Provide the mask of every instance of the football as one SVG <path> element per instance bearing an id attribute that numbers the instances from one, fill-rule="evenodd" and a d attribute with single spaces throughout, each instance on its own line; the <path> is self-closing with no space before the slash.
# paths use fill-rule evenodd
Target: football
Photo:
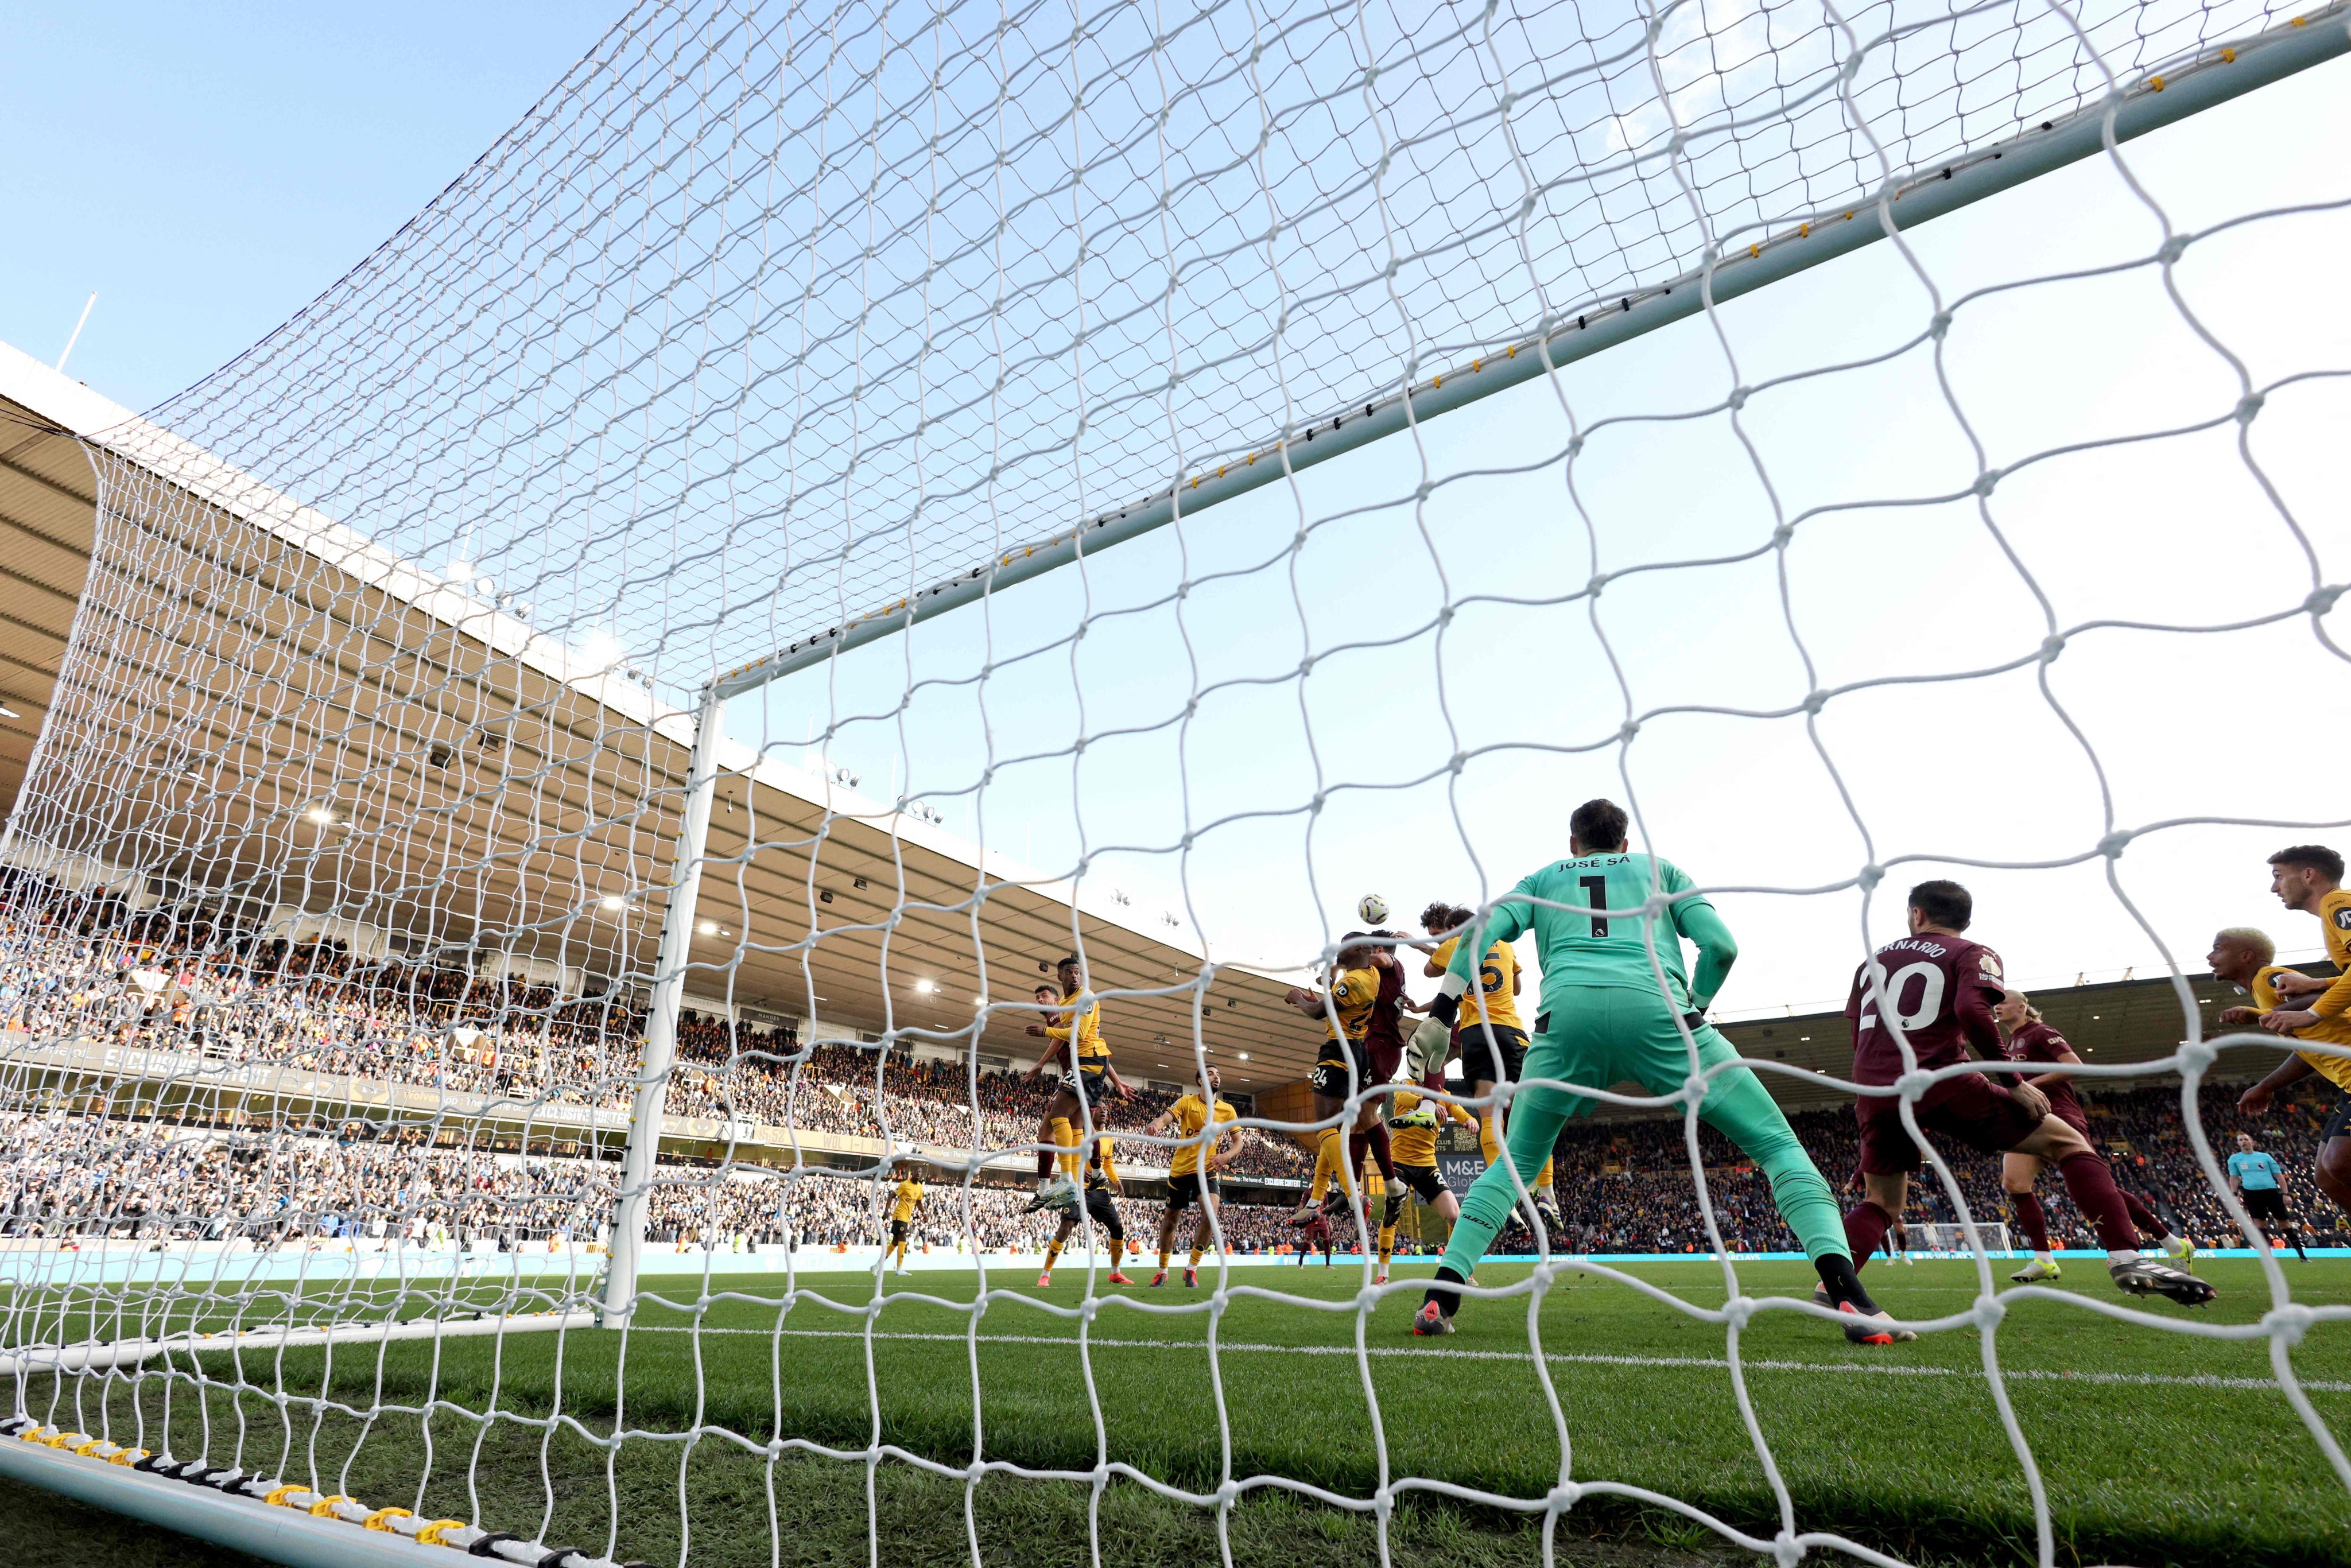
<path id="1" fill-rule="evenodd" d="M 1358 915 L 1366 925 L 1373 926 L 1382 925 L 1387 918 L 1389 911 L 1384 897 L 1374 893 L 1362 896 L 1356 907 Z"/>

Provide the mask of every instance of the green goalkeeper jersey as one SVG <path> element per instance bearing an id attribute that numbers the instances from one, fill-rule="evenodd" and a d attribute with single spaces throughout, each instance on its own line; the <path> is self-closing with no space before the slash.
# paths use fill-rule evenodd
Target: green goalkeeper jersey
<path id="1" fill-rule="evenodd" d="M 1468 957 L 1496 940 L 1509 942 L 1531 929 L 1536 936 L 1545 1010 L 1565 988 L 1601 987 L 1658 992 L 1657 967 L 1664 971 L 1669 999 L 1677 1012 L 1708 1004 L 1737 950 L 1719 915 L 1703 896 L 1688 893 L 1693 879 L 1669 862 L 1639 852 L 1606 852 L 1561 861 L 1526 876 L 1489 915 L 1478 943 L 1458 946 L 1449 969 L 1475 986 Z M 1641 907 L 1654 893 L 1677 896 L 1655 920 L 1656 967 L 1653 967 Z M 1686 936 L 1700 947 L 1698 983 L 1693 989 L 1680 945 Z"/>

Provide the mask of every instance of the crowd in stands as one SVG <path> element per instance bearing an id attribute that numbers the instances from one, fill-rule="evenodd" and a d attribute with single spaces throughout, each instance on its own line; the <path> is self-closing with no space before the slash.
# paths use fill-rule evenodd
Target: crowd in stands
<path id="1" fill-rule="evenodd" d="M 1571 1251 L 1708 1251 L 1681 1122 L 1651 1121 L 1572 1124 L 1556 1147 L 1556 1186 Z M 2194 1157 L 2182 1121 L 2177 1088 L 2152 1088 L 2082 1097 L 2095 1148 L 2108 1158 L 2118 1180 L 2202 1244 L 2242 1244 Z M 2202 1123 L 2217 1160 L 2225 1164 L 2238 1130 L 2249 1131 L 2286 1168 L 2288 1206 L 2311 1227 L 2310 1245 L 2351 1245 L 2351 1222 L 2319 1191 L 2309 1173 L 2332 1091 L 2314 1077 L 2253 1123 L 2238 1115 L 2233 1088 L 2216 1084 L 2202 1099 Z M 1734 1251 L 1793 1250 L 1797 1245 L 1773 1204 L 1768 1183 L 1725 1138 L 1700 1124 L 1699 1138 L 1708 1195 L 1722 1237 Z M 1791 1126 L 1833 1186 L 1845 1186 L 1859 1166 L 1855 1117 L 1840 1108 L 1792 1113 Z M 2013 1223 L 1997 1162 L 1951 1145 L 1938 1144 L 1976 1221 Z M 2036 1189 L 2059 1247 L 2095 1247 L 2091 1228 L 2073 1204 L 2062 1180 L 2045 1173 Z M 1958 1222 L 1959 1215 L 1931 1169 L 1913 1179 L 1907 1219 L 1913 1224 Z M 1501 1245 L 1531 1242 L 1522 1227 L 1511 1227 Z"/>
<path id="2" fill-rule="evenodd" d="M 976 1101 L 979 1146 L 1001 1149 L 1033 1143 L 1054 1085 L 1050 1073 L 1031 1080 L 1025 1071 L 982 1071 L 975 1075 L 962 1063 L 885 1054 L 877 1085 L 877 1048 L 823 1040 L 799 1053 L 788 1036 L 740 1031 L 717 1019 L 690 1016 L 679 1028 L 678 1061 L 667 1105 L 672 1113 L 718 1118 L 958 1148 L 973 1146 Z M 1311 1156 L 1291 1138 L 1264 1135 L 1245 1142 L 1228 1169 L 1237 1175 L 1301 1179 L 1311 1173 Z M 1133 1084 L 1124 1097 L 1107 1097 L 1092 1108 L 1095 1125 L 1111 1131 L 1142 1129 L 1175 1104 L 1176 1094 Z M 1165 1166 L 1165 1147 L 1136 1144 L 1123 1156 L 1131 1163 Z"/>
<path id="3" fill-rule="evenodd" d="M 618 1162 L 485 1153 L 437 1146 L 355 1123 L 337 1134 L 237 1132 L 53 1112 L 0 1117 L 0 1238 L 231 1240 L 275 1246 L 297 1239 L 508 1248 L 601 1239 L 611 1223 Z M 892 1176 L 664 1162 L 647 1215 L 654 1244 L 719 1249 L 872 1246 L 883 1231 Z M 1679 1124 L 1647 1121 L 1576 1124 L 1556 1148 L 1563 1227 L 1553 1247 L 1573 1253 L 1708 1251 Z M 2158 1089 L 2086 1098 L 2094 1135 L 2125 1182 L 2206 1245 L 2231 1244 L 2231 1230 L 2179 1128 L 2176 1092 Z M 927 1195 L 916 1217 L 914 1244 L 937 1249 L 1035 1251 L 1051 1233 L 1056 1216 L 1028 1211 L 1028 1187 L 964 1184 L 959 1172 L 924 1168 Z M 2307 1092 L 2287 1097 L 2253 1131 L 2287 1170 L 2289 1202 L 2316 1245 L 2351 1245 L 2351 1229 L 2307 1176 L 2325 1108 Z M 1700 1130 L 1708 1190 L 1724 1239 L 1738 1252 L 1793 1249 L 1762 1177 L 1709 1130 Z M 1297 1243 L 1287 1206 L 1228 1202 L 1222 1210 L 1225 1238 L 1238 1251 L 1288 1250 Z M 1854 1168 L 1849 1113 L 1826 1110 L 1797 1114 L 1791 1122 L 1833 1180 Z M 2009 1218 L 1994 1162 L 1951 1149 L 1946 1154 L 1979 1220 Z M 2089 1228 L 2053 1179 L 2039 1187 L 2058 1245 L 2091 1246 Z M 1156 1230 L 1161 1204 L 1134 1194 L 1116 1200 L 1132 1239 L 1142 1244 Z M 1921 1179 L 1913 1223 L 1956 1218 L 1938 1185 Z M 2208 1134 L 2224 1153 L 2237 1126 L 2233 1110 L 2207 1116 Z M 1532 1250 L 1532 1238 L 1514 1222 L 1497 1250 Z"/>
<path id="4" fill-rule="evenodd" d="M 565 997 L 544 986 L 399 959 L 360 961 L 335 940 L 262 941 L 187 913 L 133 912 L 115 900 L 23 899 L 25 873 L 0 869 L 0 892 L 19 912 L 0 921 L 0 1028 L 51 1039 L 103 1038 L 230 1063 L 260 1062 L 541 1102 L 622 1107 L 643 1051 L 643 1016 L 618 998 Z M 355 1137 L 247 1138 L 78 1115 L 27 1116 L 0 1124 L 0 1234 L 53 1236 L 99 1228 L 177 1238 L 346 1238 L 359 1222 L 500 1243 L 592 1235 L 609 1222 L 616 1166 L 594 1161 L 493 1156 Z M 802 1047 L 788 1028 L 747 1028 L 690 1012 L 682 1019 L 669 1113 L 955 1148 L 1018 1146 L 1033 1142 L 1052 1081 L 835 1040 Z M 1572 1252 L 1686 1252 L 1708 1249 L 1679 1121 L 1572 1122 L 1557 1147 L 1562 1247 Z M 691 1177 L 685 1168 L 651 1201 L 651 1227 L 678 1243 L 862 1245 L 878 1236 L 875 1183 L 823 1176 Z M 2124 1182 L 2202 1241 L 2230 1241 L 2233 1228 L 2190 1153 L 2173 1089 L 2085 1095 L 2094 1138 Z M 2351 1244 L 2351 1228 L 2308 1176 L 2328 1089 L 2312 1079 L 2250 1128 L 2287 1171 L 2288 1201 L 2319 1244 Z M 1702 1127 L 1700 1157 L 1720 1234 L 1736 1251 L 1792 1249 L 1766 1182 L 1728 1142 Z M 988 1250 L 1042 1241 L 1052 1218 L 1027 1213 L 1024 1189 L 975 1187 L 969 1221 Z M 1798 1113 L 1792 1127 L 1834 1185 L 1853 1175 L 1857 1153 L 1850 1111 Z M 1978 1219 L 2009 1218 L 1997 1162 L 1952 1149 L 1949 1160 Z M 1233 1174 L 1301 1178 L 1312 1162 L 1294 1140 L 1265 1133 L 1248 1141 Z M 937 1185 L 917 1224 L 924 1244 L 951 1247 L 967 1229 L 959 1179 Z M 1245 1248 L 1290 1243 L 1284 1206 L 1228 1205 L 1228 1236 Z M 1099 1126 L 1133 1131 L 1166 1111 L 1175 1095 L 1140 1087 L 1093 1107 Z M 2054 1179 L 2041 1183 L 2041 1197 L 2059 1244 L 2086 1244 L 2090 1230 Z M 2240 1126 L 2231 1092 L 2216 1084 L 2203 1100 L 2206 1134 L 2223 1160 Z M 1913 1223 L 1958 1218 L 1932 1173 L 1913 1184 Z M 1122 1199 L 1131 1235 L 1155 1228 L 1156 1204 Z M 1531 1236 L 1515 1223 L 1497 1241 L 1501 1251 L 1531 1249 Z M 1159 1152 L 1136 1145 L 1121 1151 L 1128 1166 L 1161 1166 Z"/>
<path id="5" fill-rule="evenodd" d="M 509 1250 L 607 1239 L 618 1186 L 619 1163 L 572 1157 L 531 1157 L 441 1148 L 409 1139 L 374 1137 L 366 1124 L 350 1124 L 340 1134 L 231 1133 L 56 1113 L 0 1118 L 0 1239 L 78 1244 L 99 1240 L 242 1242 L 261 1249 L 300 1243 Z M 895 1176 L 813 1171 L 794 1174 L 664 1162 L 646 1209 L 651 1245 L 721 1251 L 872 1247 L 884 1234 Z M 1029 1187 L 964 1184 L 957 1174 L 922 1173 L 929 1181 L 912 1233 L 916 1248 L 1000 1253 L 1040 1251 L 1059 1217 L 1029 1209 Z M 1227 1207 L 1228 1238 L 1238 1249 L 1260 1249 L 1286 1238 L 1288 1209 Z M 1132 1237 L 1154 1232 L 1160 1205 L 1133 1197 L 1118 1200 Z"/>
<path id="6" fill-rule="evenodd" d="M 172 953 L 119 934 L 97 936 L 33 925 L 0 931 L 0 1027 L 53 1039 L 98 1037 L 235 1065 L 257 1062 L 547 1104 L 624 1108 L 643 1053 L 643 1015 L 608 1000 L 559 998 L 547 988 L 395 962 L 358 964 L 334 941 L 216 948 L 200 956 Z M 1034 1142 L 1053 1082 L 1018 1071 L 983 1071 L 974 1082 L 961 1066 L 838 1042 L 818 1042 L 803 1051 L 789 1029 L 739 1026 L 688 1010 L 682 1016 L 665 1113 L 956 1147 L 972 1146 L 976 1088 L 981 1145 L 998 1149 Z M 1239 1152 L 1234 1174 L 1303 1178 L 1311 1158 L 1291 1140 L 1261 1137 Z M 1098 1126 L 1137 1130 L 1167 1110 L 1176 1095 L 1138 1086 L 1095 1107 Z"/>
<path id="7" fill-rule="evenodd" d="M 617 1165 L 585 1160 L 531 1158 L 436 1148 L 401 1139 L 238 1135 L 119 1119 L 53 1113 L 0 1118 L 0 1235 L 15 1238 L 99 1238 L 273 1243 L 290 1239 L 518 1241 L 592 1236 L 608 1219 Z"/>

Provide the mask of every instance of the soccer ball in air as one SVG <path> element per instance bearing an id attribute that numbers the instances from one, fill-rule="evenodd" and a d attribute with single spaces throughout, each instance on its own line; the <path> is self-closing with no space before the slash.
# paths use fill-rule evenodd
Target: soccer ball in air
<path id="1" fill-rule="evenodd" d="M 1388 917 L 1389 910 L 1384 897 L 1374 893 L 1362 896 L 1356 907 L 1358 915 L 1366 925 L 1373 926 L 1382 925 Z"/>

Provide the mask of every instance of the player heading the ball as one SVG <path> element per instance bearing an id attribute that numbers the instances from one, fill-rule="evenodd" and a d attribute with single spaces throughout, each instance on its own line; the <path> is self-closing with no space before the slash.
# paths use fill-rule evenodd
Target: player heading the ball
<path id="1" fill-rule="evenodd" d="M 1887 1343 L 1901 1336 L 1861 1286 L 1833 1192 L 1752 1070 L 1703 1017 L 1738 954 L 1730 932 L 1688 876 L 1668 861 L 1626 851 L 1627 813 L 1611 800 L 1594 800 L 1579 806 L 1570 818 L 1570 858 L 1529 874 L 1458 945 L 1422 1034 L 1448 1029 L 1490 943 L 1534 932 L 1543 984 L 1523 1077 L 1603 1087 L 1631 1079 L 1656 1095 L 1677 1092 L 1696 1069 L 1714 1070 L 1698 1115 L 1743 1150 L 1768 1176 L 1776 1204 L 1820 1274 L 1827 1303 L 1855 1319 L 1844 1331 L 1855 1343 Z M 1436 1280 L 1413 1323 L 1416 1335 L 1450 1333 L 1459 1290 L 1572 1116 L 1589 1113 L 1599 1102 L 1584 1094 L 1538 1084 L 1517 1092 L 1506 1115 L 1505 1160 L 1489 1166 L 1467 1194 Z M 1696 983 L 1686 973 L 1680 943 L 1687 938 L 1699 949 Z M 1653 890 L 1669 899 L 1662 914 L 1647 911 Z M 1425 1058 L 1446 1044 L 1434 1035 L 1418 1045 Z"/>

